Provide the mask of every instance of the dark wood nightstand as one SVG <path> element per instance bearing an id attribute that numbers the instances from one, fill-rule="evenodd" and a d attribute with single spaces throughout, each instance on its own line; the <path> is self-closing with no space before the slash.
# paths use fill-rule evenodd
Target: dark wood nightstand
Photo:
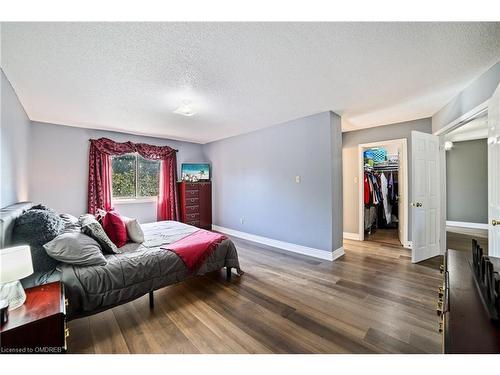
<path id="1" fill-rule="evenodd" d="M 25 290 L 26 294 L 26 300 L 24 305 L 14 310 L 9 311 L 9 318 L 7 323 L 0 328 L 0 341 L 1 353 L 62 353 L 66 351 L 66 338 L 69 332 L 66 326 L 65 320 L 66 312 L 66 304 L 63 285 L 59 282 L 55 282 L 31 288 Z"/>

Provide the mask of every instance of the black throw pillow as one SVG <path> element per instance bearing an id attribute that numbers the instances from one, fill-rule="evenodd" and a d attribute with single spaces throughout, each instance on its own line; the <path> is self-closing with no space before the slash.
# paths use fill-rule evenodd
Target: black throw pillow
<path id="1" fill-rule="evenodd" d="M 43 245 L 50 241 L 60 234 L 64 229 L 64 222 L 53 210 L 35 209 L 31 209 L 26 211 L 16 219 L 13 230 L 13 243 L 18 245 L 25 244 L 30 245 L 34 272 L 46 272 L 55 268 L 58 262 L 49 256 L 44 249 Z"/>

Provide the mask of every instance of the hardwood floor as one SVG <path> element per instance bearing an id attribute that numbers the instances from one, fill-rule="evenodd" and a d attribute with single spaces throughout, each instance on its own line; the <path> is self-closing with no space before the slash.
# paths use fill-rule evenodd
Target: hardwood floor
<path id="1" fill-rule="evenodd" d="M 476 239 L 487 255 L 488 253 L 488 234 L 487 230 L 473 229 L 453 227 L 447 227 L 447 247 L 450 249 L 465 251 L 471 251 L 471 243 L 472 239 Z"/>
<path id="2" fill-rule="evenodd" d="M 69 322 L 68 348 L 70 353 L 441 353 L 441 335 L 437 333 L 438 321 L 435 311 L 438 287 L 442 281 L 438 268 L 441 260 L 436 258 L 422 264 L 412 265 L 409 250 L 375 242 L 344 241 L 346 255 L 332 263 L 276 250 L 234 238 L 245 275 L 227 282 L 222 271 L 164 288 L 155 292 L 155 309 L 150 311 L 147 296 L 93 316 Z"/>
<path id="3" fill-rule="evenodd" d="M 374 230 L 371 234 L 365 234 L 365 241 L 370 241 L 377 242 L 398 247 L 403 247 L 399 240 L 399 236 L 398 229 L 390 229 L 378 229 Z"/>

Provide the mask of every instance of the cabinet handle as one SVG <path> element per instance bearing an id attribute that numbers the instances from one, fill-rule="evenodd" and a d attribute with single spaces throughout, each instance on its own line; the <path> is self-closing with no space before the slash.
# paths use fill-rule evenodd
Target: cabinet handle
<path id="1" fill-rule="evenodd" d="M 436 314 L 437 312 L 438 316 L 441 316 L 443 313 L 443 301 L 441 300 L 439 300 L 436 306 Z"/>
<path id="2" fill-rule="evenodd" d="M 443 312 L 443 302 L 441 301 L 440 300 L 437 304 L 436 311 L 438 316 L 441 316 Z"/>
<path id="3" fill-rule="evenodd" d="M 69 332 L 69 328 L 65 328 L 65 338 L 69 337 L 70 333 Z"/>
<path id="4" fill-rule="evenodd" d="M 65 298 L 65 307 L 68 307 L 69 303 L 69 302 L 68 298 Z"/>

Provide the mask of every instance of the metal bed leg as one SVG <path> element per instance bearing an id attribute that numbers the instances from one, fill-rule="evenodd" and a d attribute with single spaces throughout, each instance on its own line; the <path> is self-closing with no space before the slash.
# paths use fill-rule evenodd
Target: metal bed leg
<path id="1" fill-rule="evenodd" d="M 154 309 L 154 295 L 152 290 L 150 293 L 149 291 L 149 305 L 150 309 Z"/>
<path id="2" fill-rule="evenodd" d="M 229 267 L 226 267 L 226 277 L 227 281 L 230 281 L 231 279 L 232 274 L 231 269 L 233 268 Z"/>

